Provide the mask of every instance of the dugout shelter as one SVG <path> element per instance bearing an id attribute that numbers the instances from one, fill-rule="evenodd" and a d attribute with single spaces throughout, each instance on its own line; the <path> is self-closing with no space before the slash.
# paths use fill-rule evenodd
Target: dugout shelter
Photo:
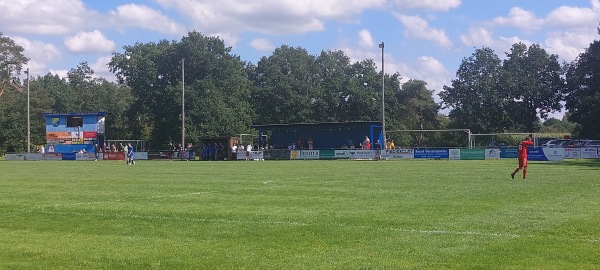
<path id="1" fill-rule="evenodd" d="M 313 140 L 313 149 L 332 149 L 359 148 L 359 144 L 363 142 L 366 135 L 371 141 L 371 149 L 377 139 L 383 145 L 382 132 L 382 126 L 381 122 L 325 122 L 323 123 L 312 123 L 278 124 L 254 125 L 250 126 L 258 131 L 258 145 L 262 145 L 268 144 L 270 148 L 281 149 L 288 149 L 291 145 L 295 145 L 295 149 L 308 149 L 308 141 Z M 269 141 L 264 143 L 263 139 L 265 134 L 268 134 Z"/>

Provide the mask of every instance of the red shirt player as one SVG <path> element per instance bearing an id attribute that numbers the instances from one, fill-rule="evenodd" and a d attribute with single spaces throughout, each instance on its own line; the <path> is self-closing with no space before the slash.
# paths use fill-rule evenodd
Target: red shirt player
<path id="1" fill-rule="evenodd" d="M 523 179 L 526 179 L 527 169 L 528 164 L 527 155 L 527 146 L 532 145 L 533 145 L 533 143 L 531 139 L 531 135 L 530 135 L 518 144 L 518 162 L 519 164 L 517 169 L 512 173 L 511 172 L 511 177 L 514 179 L 515 174 L 521 170 L 522 168 L 523 170 Z"/>

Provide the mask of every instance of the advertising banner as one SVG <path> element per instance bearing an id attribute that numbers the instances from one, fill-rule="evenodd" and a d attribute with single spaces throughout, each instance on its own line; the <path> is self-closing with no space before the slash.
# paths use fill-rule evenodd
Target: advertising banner
<path id="1" fill-rule="evenodd" d="M 564 160 L 564 149 L 560 148 L 549 148 L 535 147 L 531 147 L 527 149 L 527 154 L 528 160 L 533 161 L 560 161 Z"/>
<path id="2" fill-rule="evenodd" d="M 5 154 L 4 158 L 8 161 L 21 161 L 25 160 L 25 158 L 24 154 Z"/>
<path id="3" fill-rule="evenodd" d="M 103 152 L 105 153 L 101 153 L 103 157 L 102 159 L 105 160 L 125 160 L 125 153 L 123 152 Z"/>
<path id="4" fill-rule="evenodd" d="M 460 159 L 463 160 L 482 160 L 486 159 L 486 150 L 484 149 L 460 149 Z"/>
<path id="5" fill-rule="evenodd" d="M 264 151 L 263 154 L 264 159 L 271 160 L 289 160 L 290 158 L 290 154 L 289 150 L 270 150 L 268 151 Z M 245 153 L 240 154 L 238 152 L 238 156 L 243 156 L 243 158 L 241 159 L 245 159 Z M 238 161 L 241 158 L 237 157 Z"/>
<path id="6" fill-rule="evenodd" d="M 290 153 L 290 159 L 295 160 L 301 160 L 299 159 L 306 160 L 312 160 L 319 159 L 319 150 L 292 150 Z"/>
<path id="7" fill-rule="evenodd" d="M 93 131 L 84 131 L 83 134 L 83 138 L 86 139 L 96 139 L 97 137 L 97 132 Z"/>
<path id="8" fill-rule="evenodd" d="M 264 158 L 264 152 L 262 151 L 250 151 L 250 153 L 249 158 L 252 160 L 263 160 Z M 246 156 L 247 152 L 245 151 L 242 153 L 238 153 L 237 156 L 237 160 L 246 160 Z"/>
<path id="9" fill-rule="evenodd" d="M 411 159 L 415 158 L 413 149 L 394 149 L 390 150 L 387 150 L 385 154 L 382 156 L 387 159 Z"/>
<path id="10" fill-rule="evenodd" d="M 349 150 L 349 158 L 352 159 L 378 159 L 380 156 L 380 151 L 378 150 Z"/>
<path id="11" fill-rule="evenodd" d="M 95 153 L 91 152 L 87 152 L 85 153 L 76 153 L 76 160 L 81 161 L 92 161 L 96 159 L 95 157 Z"/>
<path id="12" fill-rule="evenodd" d="M 350 151 L 348 150 L 335 150 L 334 152 L 336 160 L 337 159 L 349 159 L 350 157 Z"/>
<path id="13" fill-rule="evenodd" d="M 515 148 L 501 148 L 500 151 L 500 158 L 517 158 L 517 149 Z"/>
<path id="14" fill-rule="evenodd" d="M 58 141 L 63 140 L 61 141 L 67 140 L 71 140 L 71 132 L 47 132 L 46 135 L 46 139 L 49 140 L 56 140 Z"/>
<path id="15" fill-rule="evenodd" d="M 414 152 L 414 157 L 418 159 L 420 158 L 437 159 L 448 159 L 449 157 L 449 149 L 447 148 L 433 148 L 429 149 L 425 148 L 427 149 L 415 149 Z"/>
<path id="16" fill-rule="evenodd" d="M 577 148 L 564 148 L 565 156 L 565 158 L 573 159 L 577 159 L 581 158 L 581 149 Z"/>
<path id="17" fill-rule="evenodd" d="M 76 160 L 76 153 L 63 153 L 62 156 L 62 160 Z"/>
<path id="18" fill-rule="evenodd" d="M 449 149 L 449 160 L 460 160 L 460 155 L 461 149 Z"/>
<path id="19" fill-rule="evenodd" d="M 60 153 L 46 153 L 42 155 L 42 160 L 62 160 L 62 154 Z"/>
<path id="20" fill-rule="evenodd" d="M 321 160 L 325 160 L 336 159 L 335 152 L 334 150 L 319 150 L 319 159 Z"/>
<path id="21" fill-rule="evenodd" d="M 495 148 L 493 149 L 485 149 L 485 159 L 497 159 L 501 158 L 501 149 Z"/>
<path id="22" fill-rule="evenodd" d="M 596 159 L 600 158 L 600 148 L 581 148 L 581 158 Z"/>
<path id="23" fill-rule="evenodd" d="M 29 154 L 25 154 L 25 160 L 33 161 L 37 161 L 42 160 L 42 154 L 38 153 L 27 153 Z"/>

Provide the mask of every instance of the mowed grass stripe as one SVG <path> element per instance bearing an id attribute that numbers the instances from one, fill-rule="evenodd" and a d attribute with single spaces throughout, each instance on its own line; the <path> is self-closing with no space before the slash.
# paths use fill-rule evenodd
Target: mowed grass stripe
<path id="1" fill-rule="evenodd" d="M 0 268 L 212 268 L 272 269 L 391 268 L 593 268 L 600 265 L 598 243 L 600 162 L 570 161 L 562 163 L 532 163 L 528 180 L 509 179 L 516 162 L 512 160 L 474 161 L 412 160 L 389 161 L 344 161 L 195 162 L 139 161 L 134 167 L 118 162 L 0 162 L 0 241 L 8 244 L 0 246 Z"/>

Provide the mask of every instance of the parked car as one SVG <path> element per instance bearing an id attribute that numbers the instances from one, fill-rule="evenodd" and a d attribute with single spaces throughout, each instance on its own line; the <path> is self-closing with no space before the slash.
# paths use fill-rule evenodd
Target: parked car
<path id="1" fill-rule="evenodd" d="M 562 139 L 555 139 L 553 140 L 549 140 L 543 143 L 541 146 L 548 147 L 563 147 L 563 145 L 564 143 L 569 141 L 570 140 Z"/>
<path id="2" fill-rule="evenodd" d="M 579 147 L 588 148 L 600 148 L 600 140 L 587 140 L 583 142 Z"/>

